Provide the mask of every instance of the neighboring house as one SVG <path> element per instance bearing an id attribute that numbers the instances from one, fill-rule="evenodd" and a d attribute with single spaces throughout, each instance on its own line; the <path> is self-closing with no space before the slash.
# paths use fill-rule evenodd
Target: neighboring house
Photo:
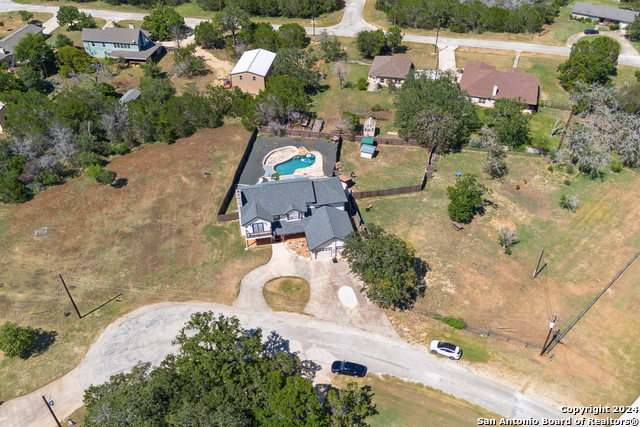
<path id="1" fill-rule="evenodd" d="M 137 99 L 140 97 L 141 93 L 139 90 L 135 89 L 129 89 L 119 100 L 120 103 L 124 104 Z"/>
<path id="2" fill-rule="evenodd" d="M 271 74 L 276 54 L 272 52 L 262 49 L 254 49 L 243 53 L 241 57 L 231 72 L 231 80 L 232 86 L 240 88 L 244 92 L 256 96 L 259 92 L 264 90 L 267 78 Z"/>
<path id="3" fill-rule="evenodd" d="M 376 149 L 375 141 L 373 137 L 362 137 L 361 142 L 360 150 L 361 157 L 371 159 L 374 157 Z"/>
<path id="4" fill-rule="evenodd" d="M 373 61 L 368 74 L 369 89 L 373 91 L 379 90 L 381 86 L 388 87 L 388 80 L 392 80 L 395 87 L 399 88 L 407 77 L 410 71 L 413 67 L 413 62 L 410 58 L 406 58 L 394 56 L 376 56 Z"/>
<path id="5" fill-rule="evenodd" d="M 539 79 L 533 75 L 521 73 L 518 69 L 512 68 L 504 72 L 495 70 L 495 66 L 490 66 L 482 62 L 466 64 L 460 83 L 461 89 L 467 91 L 472 98 L 473 102 L 480 106 L 487 107 L 493 107 L 496 99 L 505 98 L 521 98 L 527 105 L 527 110 L 534 111 L 537 109 L 539 92 Z"/>
<path id="6" fill-rule="evenodd" d="M 577 18 L 584 17 L 582 18 L 596 19 L 603 23 L 619 24 L 622 29 L 634 21 L 636 16 L 640 15 L 640 12 L 593 4 L 584 3 L 580 2 L 576 2 L 571 11 L 572 15 Z"/>
<path id="7" fill-rule="evenodd" d="M 14 49 L 20 40 L 29 34 L 41 34 L 44 29 L 40 26 L 29 24 L 23 26 L 0 40 L 0 62 L 7 62 L 11 66 L 15 64 L 13 57 Z"/>
<path id="8" fill-rule="evenodd" d="M 335 258 L 342 248 L 345 236 L 351 232 L 353 228 L 349 215 L 345 210 L 348 200 L 340 179 L 336 177 L 314 179 L 304 178 L 272 181 L 250 186 L 239 186 L 236 190 L 236 201 L 238 205 L 241 234 L 245 237 L 247 246 L 275 243 L 295 238 L 306 238 L 311 259 L 330 257 Z"/>
<path id="9" fill-rule="evenodd" d="M 86 52 L 93 57 L 102 58 L 123 58 L 129 61 L 136 61 L 143 62 L 162 51 L 162 45 L 151 41 L 148 31 L 134 28 L 132 24 L 129 28 L 83 29 L 81 37 Z"/>

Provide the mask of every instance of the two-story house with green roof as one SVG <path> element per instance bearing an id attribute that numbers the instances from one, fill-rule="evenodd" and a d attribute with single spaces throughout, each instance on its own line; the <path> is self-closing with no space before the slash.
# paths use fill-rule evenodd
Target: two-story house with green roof
<path id="1" fill-rule="evenodd" d="M 161 52 L 162 46 L 152 41 L 147 31 L 134 28 L 131 24 L 130 28 L 83 29 L 81 38 L 86 52 L 93 57 L 100 58 L 123 58 L 129 61 L 135 61 L 144 62 L 151 57 Z"/>
<path id="2" fill-rule="evenodd" d="M 246 186 L 239 186 L 236 191 L 236 200 L 238 205 L 241 233 L 245 238 L 248 247 L 285 241 L 294 238 L 305 238 L 311 259 L 335 257 L 342 249 L 346 235 L 354 230 L 350 217 L 345 209 L 348 201 L 345 189 L 337 177 L 313 179 L 305 178 L 287 179 Z"/>

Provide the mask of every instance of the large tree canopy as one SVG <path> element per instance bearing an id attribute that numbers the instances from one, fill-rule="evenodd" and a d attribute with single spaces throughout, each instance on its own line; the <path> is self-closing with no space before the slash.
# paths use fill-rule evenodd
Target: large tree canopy
<path id="1" fill-rule="evenodd" d="M 450 71 L 441 74 L 435 79 L 424 73 L 411 73 L 397 92 L 394 102 L 398 109 L 395 115 L 395 123 L 399 130 L 399 136 L 406 139 L 416 139 L 423 146 L 437 146 L 448 148 L 462 144 L 474 130 L 478 128 L 480 123 L 473 104 L 468 94 L 461 90 L 454 74 Z"/>
<path id="2" fill-rule="evenodd" d="M 450 200 L 447 211 L 452 220 L 466 223 L 471 221 L 482 205 L 483 199 L 483 195 L 487 193 L 491 194 L 491 191 L 483 185 L 477 182 L 476 176 L 472 174 L 464 174 L 460 177 L 456 178 L 456 182 L 454 186 L 447 187 L 447 194 Z"/>
<path id="3" fill-rule="evenodd" d="M 185 26 L 184 18 L 178 14 L 173 7 L 165 6 L 158 6 L 148 15 L 144 16 L 143 20 L 142 29 L 149 31 L 152 39 L 160 41 L 169 40 L 171 39 L 171 30 L 173 26 L 177 26 L 180 30 L 184 30 Z"/>
<path id="4" fill-rule="evenodd" d="M 491 121 L 490 125 L 495 134 L 499 144 L 513 147 L 525 145 L 530 141 L 530 126 L 531 114 L 523 114 L 523 111 L 526 107 L 526 103 L 519 98 L 514 99 L 504 98 L 500 98 L 495 101 L 494 108 L 487 111 Z"/>
<path id="5" fill-rule="evenodd" d="M 392 307 L 405 308 L 411 305 L 415 300 L 420 292 L 417 278 L 415 250 L 409 243 L 392 234 L 388 234 L 379 226 L 371 223 L 364 231 L 351 233 L 346 237 L 342 254 L 348 262 L 352 272 L 360 276 L 364 283 L 362 291 L 370 299 L 382 307 L 388 308 Z"/>
<path id="6" fill-rule="evenodd" d="M 360 388 L 354 383 L 350 383 L 345 390 L 334 390 L 329 392 L 327 404 L 323 406 L 317 399 L 311 382 L 303 377 L 305 373 L 299 358 L 291 353 L 273 349 L 282 344 L 282 338 L 273 332 L 263 343 L 261 329 L 248 331 L 242 328 L 237 318 L 217 317 L 212 312 L 194 313 L 174 342 L 179 348 L 177 355 L 168 355 L 158 367 L 153 368 L 148 364 L 139 363 L 130 373 L 113 375 L 106 383 L 89 387 L 85 392 L 84 400 L 88 410 L 86 426 L 112 427 L 227 426 L 306 426 L 365 425 L 362 420 L 375 412 L 368 389 Z M 345 416 L 354 421 L 349 424 L 341 423 Z"/>
<path id="7" fill-rule="evenodd" d="M 562 87 L 568 90 L 572 89 L 577 81 L 581 81 L 588 84 L 594 83 L 603 84 L 609 82 L 609 76 L 615 72 L 617 64 L 617 60 L 621 49 L 620 44 L 615 40 L 608 37 L 601 36 L 599 37 L 582 39 L 572 46 L 569 58 L 563 63 L 558 66 L 558 70 L 559 74 L 558 78 Z"/>

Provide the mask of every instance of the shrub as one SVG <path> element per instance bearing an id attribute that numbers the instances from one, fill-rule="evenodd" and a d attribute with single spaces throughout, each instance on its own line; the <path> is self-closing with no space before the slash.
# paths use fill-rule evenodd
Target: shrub
<path id="1" fill-rule="evenodd" d="M 618 173 L 622 171 L 623 169 L 623 163 L 618 160 L 612 160 L 610 166 L 611 170 L 615 173 Z"/>
<path id="2" fill-rule="evenodd" d="M 371 111 L 381 111 L 383 110 L 382 106 L 378 105 L 380 104 L 375 104 L 372 108 L 371 106 Z"/>
<path id="3" fill-rule="evenodd" d="M 364 91 L 367 89 L 368 85 L 367 79 L 363 77 L 360 77 L 357 82 L 357 86 L 358 90 L 363 91 Z"/>
<path id="4" fill-rule="evenodd" d="M 567 179 L 565 180 L 564 181 L 564 185 L 569 186 L 571 185 L 571 181 Z"/>
<path id="5" fill-rule="evenodd" d="M 450 326 L 455 329 L 464 329 L 466 326 L 466 324 L 462 318 L 449 316 L 450 317 L 444 317 L 440 315 L 436 315 L 435 314 L 434 319 L 438 320 Z"/>
<path id="6" fill-rule="evenodd" d="M 102 170 L 101 172 L 96 178 L 97 181 L 102 184 L 111 184 L 115 181 L 117 177 L 117 173 L 113 171 L 107 170 Z"/>
<path id="7" fill-rule="evenodd" d="M 505 248 L 504 253 L 507 255 L 511 255 L 512 253 L 512 251 L 510 247 L 506 247 L 508 248 Z"/>
<path id="8" fill-rule="evenodd" d="M 554 170 L 553 165 L 549 165 L 548 167 L 548 171 L 553 173 Z"/>
<path id="9" fill-rule="evenodd" d="M 17 356 L 31 348 L 35 343 L 37 337 L 36 330 L 30 327 L 21 327 L 14 323 L 10 322 L 6 322 L 0 329 L 0 351 L 2 351 L 6 357 L 11 358 Z"/>
<path id="10" fill-rule="evenodd" d="M 566 209 L 573 211 L 577 210 L 577 209 L 579 205 L 579 201 L 578 197 L 574 195 L 570 196 L 561 195 L 559 200 L 559 204 L 561 208 Z"/>
<path id="11" fill-rule="evenodd" d="M 574 166 L 572 164 L 568 164 L 565 170 L 567 174 L 573 174 L 575 170 Z"/>
<path id="12" fill-rule="evenodd" d="M 102 170 L 102 166 L 101 166 L 97 164 L 93 164 L 95 165 L 88 166 L 85 171 L 86 175 L 90 178 L 98 179 L 96 178 L 101 174 Z"/>
<path id="13" fill-rule="evenodd" d="M 613 24 L 609 26 L 609 30 L 614 31 L 615 31 L 620 29 L 620 25 L 618 24 Z"/>
<path id="14" fill-rule="evenodd" d="M 469 147 L 474 148 L 482 148 L 483 144 L 482 140 L 475 136 L 469 140 Z"/>

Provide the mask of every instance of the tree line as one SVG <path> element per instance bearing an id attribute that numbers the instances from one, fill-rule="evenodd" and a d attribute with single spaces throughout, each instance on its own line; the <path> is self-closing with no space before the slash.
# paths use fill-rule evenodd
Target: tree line
<path id="1" fill-rule="evenodd" d="M 323 403 L 319 401 L 311 381 L 317 369 L 313 362 L 300 360 L 298 356 L 287 351 L 288 342 L 273 331 L 263 342 L 262 329 L 244 330 L 236 317 L 215 316 L 214 312 L 194 313 L 173 342 L 179 349 L 176 354 L 170 354 L 156 367 L 141 362 L 128 373 L 115 375 L 103 384 L 90 386 L 85 392 L 84 399 L 87 409 L 86 425 L 103 427 L 174 426 L 275 426 L 362 427 L 367 426 L 366 418 L 377 413 L 369 386 L 360 387 L 353 381 L 344 388 L 328 386 L 323 393 Z"/>
<path id="2" fill-rule="evenodd" d="M 555 0 L 551 2 L 535 1 L 530 4 L 524 4 L 511 9 L 499 6 L 490 7 L 478 0 L 469 0 L 465 1 L 455 0 L 398 0 L 397 5 L 395 0 L 376 0 L 376 9 L 385 12 L 389 22 L 396 22 L 398 26 L 415 28 L 432 29 L 439 27 L 446 28 L 456 33 L 478 32 L 534 33 L 539 31 L 543 24 L 552 24 L 559 11 L 560 7 L 568 5 L 568 0 Z"/>

